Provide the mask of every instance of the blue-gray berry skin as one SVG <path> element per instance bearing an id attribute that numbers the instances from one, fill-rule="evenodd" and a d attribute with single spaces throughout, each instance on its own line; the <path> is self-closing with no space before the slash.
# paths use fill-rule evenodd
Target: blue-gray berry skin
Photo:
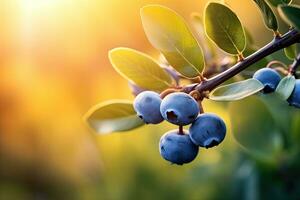
<path id="1" fill-rule="evenodd" d="M 253 78 L 261 82 L 264 86 L 263 92 L 265 93 L 269 93 L 274 92 L 281 79 L 281 78 L 279 74 L 276 70 L 269 68 L 262 68 L 254 73 Z"/>
<path id="2" fill-rule="evenodd" d="M 160 110 L 161 100 L 160 95 L 152 91 L 144 91 L 137 95 L 134 101 L 134 108 L 137 113 L 137 114 L 145 123 L 150 124 L 157 124 L 163 121 L 163 117 L 161 115 Z"/>
<path id="3" fill-rule="evenodd" d="M 205 114 L 200 114 L 197 118 L 192 124 L 189 129 L 190 135 L 190 137 L 193 143 L 199 146 L 207 148 L 210 148 L 217 145 L 221 143 L 225 137 L 226 133 L 226 126 L 224 122 L 221 118 L 214 114 L 208 113 L 203 113 Z"/>
<path id="4" fill-rule="evenodd" d="M 196 157 L 198 153 L 199 148 L 192 142 L 188 134 L 179 134 L 178 130 L 173 130 L 164 134 L 161 138 L 159 144 L 159 150 L 162 157 L 166 160 L 176 164 L 181 165 L 193 161 Z"/>
<path id="5" fill-rule="evenodd" d="M 194 98 L 187 94 L 182 92 L 178 92 L 167 95 L 164 99 L 163 98 L 160 108 L 161 114 L 165 120 L 169 121 L 171 123 L 182 126 L 187 125 L 191 123 L 195 120 L 198 115 L 199 111 L 199 107 L 198 104 Z"/>
<path id="6" fill-rule="evenodd" d="M 298 108 L 300 108 L 300 79 L 297 79 L 296 82 L 295 87 L 291 95 L 288 99 L 289 104 Z"/>

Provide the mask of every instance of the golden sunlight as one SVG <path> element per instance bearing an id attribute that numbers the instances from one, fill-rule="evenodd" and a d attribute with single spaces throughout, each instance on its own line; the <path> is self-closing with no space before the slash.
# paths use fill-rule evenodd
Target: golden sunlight
<path id="1" fill-rule="evenodd" d="M 61 3 L 65 1 L 63 0 L 20 0 L 21 7 L 23 7 L 25 9 L 31 10 L 44 8 L 47 7 L 47 8 L 51 7 L 56 6 L 56 5 Z"/>

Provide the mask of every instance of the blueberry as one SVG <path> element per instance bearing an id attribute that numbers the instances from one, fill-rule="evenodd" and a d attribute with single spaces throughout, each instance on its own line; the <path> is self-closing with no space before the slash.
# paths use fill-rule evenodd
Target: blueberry
<path id="1" fill-rule="evenodd" d="M 190 137 L 194 144 L 201 146 L 201 147 L 210 148 L 219 144 L 222 142 L 226 134 L 226 126 L 224 122 L 221 118 L 214 114 L 206 113 L 202 114 L 200 114 L 195 121 L 194 121 L 189 129 L 190 133 Z"/>
<path id="2" fill-rule="evenodd" d="M 262 68 L 254 73 L 253 78 L 261 82 L 264 86 L 263 92 L 266 93 L 270 93 L 274 91 L 275 91 L 276 88 L 281 79 L 281 78 L 277 71 L 273 69 L 269 68 Z"/>
<path id="3" fill-rule="evenodd" d="M 161 99 L 159 95 L 159 94 L 156 93 L 151 91 L 146 91 L 142 92 L 135 98 L 134 103 L 134 108 L 137 113 L 137 114 L 145 123 L 150 124 L 157 124 L 163 121 L 163 119 L 160 112 Z"/>
<path id="4" fill-rule="evenodd" d="M 163 98 L 160 108 L 161 115 L 162 115 L 164 119 L 165 119 L 171 123 L 182 126 L 187 125 L 193 122 L 196 118 L 199 112 L 199 109 L 198 104 L 194 98 L 187 94 L 182 92 L 178 92 L 167 95 L 164 99 Z"/>
<path id="5" fill-rule="evenodd" d="M 179 130 L 173 130 L 164 134 L 161 138 L 159 144 L 159 150 L 162 157 L 166 160 L 176 164 L 181 165 L 185 163 L 188 163 L 194 160 L 198 153 L 198 149 L 199 149 L 191 140 L 188 134 L 179 134 Z"/>
<path id="6" fill-rule="evenodd" d="M 300 108 L 300 79 L 297 79 L 296 82 L 295 87 L 291 95 L 288 99 L 289 104 L 298 108 Z"/>

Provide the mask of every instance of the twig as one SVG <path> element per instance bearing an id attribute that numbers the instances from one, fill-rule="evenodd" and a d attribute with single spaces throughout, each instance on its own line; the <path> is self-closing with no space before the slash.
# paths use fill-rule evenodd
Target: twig
<path id="1" fill-rule="evenodd" d="M 297 71 L 298 66 L 299 68 L 300 62 L 300 53 L 299 53 L 292 64 L 289 69 L 289 72 L 297 78 L 297 72 L 296 74 Z"/>
<path id="2" fill-rule="evenodd" d="M 239 73 L 248 67 L 262 59 L 267 56 L 277 51 L 296 43 L 300 42 L 300 34 L 297 30 L 293 29 L 294 30 L 291 30 L 285 34 L 280 38 L 276 38 L 268 44 L 260 49 L 254 53 L 245 58 L 244 60 L 236 64 L 230 68 L 223 72 L 211 78 L 204 82 L 202 82 L 196 85 L 188 85 L 186 86 L 181 90 L 188 93 L 195 89 L 197 89 L 200 93 L 203 91 L 211 91 L 218 86 Z"/>

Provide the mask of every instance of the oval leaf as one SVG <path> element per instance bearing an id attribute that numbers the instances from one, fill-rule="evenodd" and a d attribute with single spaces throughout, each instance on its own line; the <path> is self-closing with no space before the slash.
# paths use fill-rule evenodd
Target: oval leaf
<path id="1" fill-rule="evenodd" d="M 233 134 L 237 142 L 250 152 L 252 154 L 260 158 L 267 159 L 270 161 L 281 147 L 282 143 L 280 133 L 269 111 L 264 104 L 257 96 L 252 96 L 248 98 L 241 101 L 235 102 L 230 103 L 229 108 L 230 115 L 231 119 L 231 126 Z"/>
<path id="2" fill-rule="evenodd" d="M 218 87 L 213 91 L 210 97 L 211 100 L 220 101 L 233 101 L 242 99 L 254 94 L 262 90 L 265 87 L 260 82 L 254 79 L 249 79 L 247 80 L 246 80 L 230 84 Z"/>
<path id="3" fill-rule="evenodd" d="M 215 46 L 212 42 L 212 41 L 207 38 L 205 34 L 204 28 L 203 21 L 199 14 L 194 12 L 194 13 L 191 14 L 191 21 L 194 28 L 196 32 L 198 37 L 198 41 L 199 41 L 205 53 L 205 55 L 204 55 L 206 60 L 209 61 L 214 58 L 216 57 L 219 52 L 215 51 L 217 50 Z"/>
<path id="4" fill-rule="evenodd" d="M 293 76 L 290 75 L 283 78 L 278 85 L 276 89 L 276 92 L 279 98 L 283 100 L 287 100 L 290 96 L 293 91 L 295 86 L 296 80 L 294 76 Z"/>
<path id="5" fill-rule="evenodd" d="M 172 67 L 173 67 L 180 73 L 184 76 L 192 78 L 197 76 L 203 72 L 204 68 L 204 58 L 202 50 L 186 24 L 182 17 L 181 17 L 171 9 L 162 6 L 154 5 L 149 5 L 151 6 L 146 6 L 141 9 L 141 17 L 143 26 L 146 34 L 151 44 L 157 49 L 162 52 L 165 57 Z"/>
<path id="6" fill-rule="evenodd" d="M 115 101 L 110 101 L 102 103 L 91 108 L 87 113 L 84 118 L 84 119 L 91 129 L 92 128 L 95 132 L 102 134 L 106 134 L 114 132 L 118 132 L 127 131 L 138 127 L 144 124 L 142 120 L 138 118 L 134 109 L 132 103 L 122 100 L 113 100 Z"/>
<path id="7" fill-rule="evenodd" d="M 289 24 L 293 26 L 299 30 L 300 30 L 300 6 L 296 5 L 289 5 L 291 6 L 285 5 L 287 6 L 279 6 L 279 13 L 282 18 Z"/>
<path id="8" fill-rule="evenodd" d="M 274 31 L 274 32 L 278 30 L 278 23 L 275 15 L 273 11 L 269 5 L 264 1 L 266 0 L 254 0 L 254 1 L 259 8 L 262 14 L 264 19 L 264 23 L 266 26 L 268 28 Z"/>
<path id="9" fill-rule="evenodd" d="M 246 40 L 246 44 L 247 46 L 251 46 L 254 45 L 255 42 L 254 41 L 253 37 L 249 31 L 249 30 L 244 27 L 245 34 Z"/>
<path id="10" fill-rule="evenodd" d="M 284 52 L 287 58 L 291 60 L 294 60 L 297 56 L 297 49 L 296 44 L 294 44 L 288 47 L 284 48 Z"/>
<path id="11" fill-rule="evenodd" d="M 170 86 L 171 86 L 172 80 L 169 74 L 156 63 L 151 57 L 147 55 L 132 49 L 126 48 L 115 48 L 109 52 L 109 58 L 111 63 L 118 73 L 128 80 L 133 82 L 137 85 L 147 90 L 162 91 Z"/>
<path id="12" fill-rule="evenodd" d="M 286 135 L 286 140 L 291 140 L 287 138 L 290 137 L 292 132 L 291 130 L 292 128 L 293 117 L 294 118 L 293 114 L 295 110 L 299 110 L 291 106 L 290 107 L 288 103 L 286 100 L 282 100 L 276 92 L 266 95 L 262 94 L 258 95 L 259 99 L 263 102 L 268 109 L 274 120 L 274 125 L 276 125 L 280 131 Z"/>
<path id="13" fill-rule="evenodd" d="M 268 1 L 271 5 L 276 7 L 282 4 L 284 5 L 289 4 L 293 1 L 291 0 L 268 0 Z"/>
<path id="14" fill-rule="evenodd" d="M 205 10 L 204 20 L 205 26 L 205 31 L 209 38 L 220 48 L 226 52 L 230 54 L 235 54 L 233 55 L 241 54 L 245 48 L 246 44 L 245 32 L 241 23 L 237 16 L 231 9 L 224 5 L 219 3 L 212 2 L 208 4 Z"/>

